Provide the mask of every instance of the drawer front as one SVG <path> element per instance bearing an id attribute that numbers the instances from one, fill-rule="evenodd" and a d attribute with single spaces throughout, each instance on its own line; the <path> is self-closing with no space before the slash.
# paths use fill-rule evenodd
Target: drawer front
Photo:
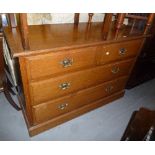
<path id="1" fill-rule="evenodd" d="M 54 100 L 50 102 L 41 104 L 36 106 L 33 106 L 33 114 L 35 122 L 36 123 L 40 123 L 44 121 L 48 120 L 63 114 L 76 109 L 85 105 L 93 102 L 111 94 L 124 89 L 127 79 L 127 77 L 122 77 L 118 79 L 113 81 L 107 82 L 103 84 L 98 85 L 94 87 L 89 88 L 67 96 Z"/>
<path id="2" fill-rule="evenodd" d="M 108 63 L 110 62 L 119 60 L 130 57 L 135 57 L 138 53 L 142 40 L 132 40 L 134 41 L 130 41 L 112 44 L 104 46 L 101 47 L 101 52 L 99 58 L 99 63 L 103 64 Z"/>
<path id="3" fill-rule="evenodd" d="M 75 69 L 79 69 L 83 67 L 87 67 L 90 66 L 95 65 L 95 63 L 96 47 L 88 47 L 90 48 L 85 48 L 81 49 L 64 51 L 47 54 L 43 55 L 37 56 L 26 57 L 26 64 L 28 67 L 27 66 L 29 77 L 29 79 L 33 80 L 39 78 L 47 76 L 50 76 L 55 74 L 62 73 L 69 71 L 71 71 Z"/>
<path id="4" fill-rule="evenodd" d="M 124 61 L 116 63 L 103 66 L 96 67 L 94 68 L 76 72 L 57 77 L 42 81 L 30 83 L 30 92 L 32 105 L 34 105 L 53 99 L 61 96 L 66 95 L 75 91 L 82 89 L 98 84 L 111 80 L 112 80 L 121 76 L 126 75 L 129 73 L 130 68 L 134 61 L 134 59 L 131 60 L 125 61 Z"/>

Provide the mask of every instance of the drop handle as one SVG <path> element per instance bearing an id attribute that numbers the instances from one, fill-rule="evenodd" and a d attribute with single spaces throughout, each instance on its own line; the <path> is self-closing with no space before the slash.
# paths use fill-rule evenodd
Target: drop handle
<path id="1" fill-rule="evenodd" d="M 68 103 L 64 103 L 66 104 L 60 104 L 58 107 L 58 109 L 63 110 L 68 106 Z"/>
<path id="2" fill-rule="evenodd" d="M 67 82 L 60 84 L 59 87 L 61 90 L 65 90 L 71 87 L 69 86 L 72 85 L 68 82 Z"/>
<path id="3" fill-rule="evenodd" d="M 72 66 L 73 62 L 73 59 L 65 58 L 65 59 L 60 62 L 60 63 L 64 68 Z"/>
<path id="4" fill-rule="evenodd" d="M 117 66 L 113 67 L 112 67 L 111 71 L 113 74 L 117 74 L 120 70 L 121 69 Z"/>
<path id="5" fill-rule="evenodd" d="M 125 49 L 127 48 L 120 48 L 119 51 L 120 56 L 121 55 L 125 55 L 127 50 Z"/>

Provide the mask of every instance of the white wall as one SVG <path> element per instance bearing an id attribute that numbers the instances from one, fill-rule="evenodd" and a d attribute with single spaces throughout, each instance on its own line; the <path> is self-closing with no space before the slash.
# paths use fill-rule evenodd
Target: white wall
<path id="1" fill-rule="evenodd" d="M 40 13 L 36 14 L 37 13 L 28 13 L 28 23 L 29 25 L 46 24 L 63 23 L 73 23 L 74 21 L 74 13 L 48 13 L 44 14 Z M 92 21 L 95 22 L 99 21 L 103 21 L 104 16 L 105 15 L 101 13 L 97 13 L 95 14 L 94 15 Z M 87 22 L 88 20 L 88 14 L 86 13 L 81 13 L 80 16 L 80 22 Z"/>

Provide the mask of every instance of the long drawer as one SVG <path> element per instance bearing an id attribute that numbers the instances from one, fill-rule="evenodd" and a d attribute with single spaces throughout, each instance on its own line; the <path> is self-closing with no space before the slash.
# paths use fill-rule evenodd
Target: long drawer
<path id="1" fill-rule="evenodd" d="M 99 84 L 107 81 L 112 80 L 121 76 L 128 75 L 130 68 L 134 61 L 134 58 L 130 60 L 124 61 L 111 64 L 97 67 L 76 72 L 53 78 L 48 79 L 46 80 L 35 82 L 30 83 L 30 89 L 31 103 L 32 105 L 36 105 L 43 102 L 68 94 L 81 89 L 87 88 L 91 86 Z"/>
<path id="2" fill-rule="evenodd" d="M 100 50 L 98 49 L 100 51 L 99 56 L 99 63 L 104 64 L 119 60 L 131 57 L 135 57 L 138 53 L 140 45 L 141 45 L 142 39 L 138 39 L 138 40 L 127 41 L 119 43 L 109 44 L 111 45 L 105 45 L 100 48 Z"/>
<path id="3" fill-rule="evenodd" d="M 95 65 L 96 51 L 96 47 L 87 47 L 89 48 L 84 48 L 80 49 L 72 50 L 65 51 L 55 52 L 48 54 L 33 56 L 29 57 L 25 57 L 25 60 L 28 72 L 28 77 L 30 80 L 34 80 L 38 78 L 41 78 L 47 76 L 51 76 L 60 73 L 64 73 L 68 71 L 70 71 Z"/>
<path id="4" fill-rule="evenodd" d="M 118 91 L 123 90 L 126 83 L 127 77 L 125 76 L 112 81 L 101 84 L 94 87 L 89 88 L 75 93 L 69 95 L 52 101 L 47 103 L 43 103 L 35 106 L 33 106 L 33 111 L 34 123 L 40 123 L 49 119 L 51 119 L 58 116 L 68 112 L 76 109 L 80 107 L 93 102 L 107 96 L 112 94 Z"/>

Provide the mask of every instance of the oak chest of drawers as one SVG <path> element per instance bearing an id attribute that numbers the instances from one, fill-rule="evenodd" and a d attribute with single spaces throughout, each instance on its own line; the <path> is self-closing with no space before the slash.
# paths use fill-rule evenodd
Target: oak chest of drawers
<path id="1" fill-rule="evenodd" d="M 54 126 L 60 123 L 76 116 L 90 110 L 105 104 L 119 97 L 123 96 L 124 92 L 125 85 L 127 81 L 129 75 L 142 42 L 142 39 L 135 40 L 127 41 L 116 43 L 112 43 L 108 45 L 103 45 L 88 47 L 81 48 L 70 50 L 57 51 L 46 54 L 40 55 L 42 54 L 21 57 L 19 58 L 21 73 L 24 89 L 26 100 L 29 104 L 29 109 L 31 121 L 32 125 L 47 125 Z"/>
<path id="2" fill-rule="evenodd" d="M 123 96 L 125 87 L 127 80 L 145 39 L 145 36 L 140 36 L 122 37 L 118 39 L 102 40 L 98 31 L 92 31 L 95 41 L 85 38 L 82 32 L 78 34 L 82 36 L 78 36 L 76 41 L 75 38 L 62 42 L 62 40 L 57 38 L 57 43 L 53 43 L 54 41 L 53 36 L 44 35 L 44 39 L 42 33 L 45 33 L 47 29 L 52 31 L 52 26 L 46 26 L 39 28 L 39 26 L 34 26 L 30 27 L 30 42 L 31 50 L 27 51 L 23 51 L 21 43 L 18 35 L 14 36 L 13 35 L 9 28 L 5 30 L 6 38 L 9 47 L 13 58 L 16 59 L 19 65 L 19 75 L 21 79 L 19 86 L 20 90 L 19 96 L 24 96 L 22 101 L 23 111 L 30 135 L 32 136 L 41 132 L 64 122 L 110 102 Z M 37 37 L 33 37 L 33 32 L 36 36 L 35 30 L 37 30 Z M 61 25 L 58 32 L 60 33 L 62 29 Z M 69 30 L 68 34 L 71 39 L 70 31 Z M 17 34 L 19 33 L 17 28 L 16 30 Z M 59 48 L 54 46 L 59 45 Z"/>

